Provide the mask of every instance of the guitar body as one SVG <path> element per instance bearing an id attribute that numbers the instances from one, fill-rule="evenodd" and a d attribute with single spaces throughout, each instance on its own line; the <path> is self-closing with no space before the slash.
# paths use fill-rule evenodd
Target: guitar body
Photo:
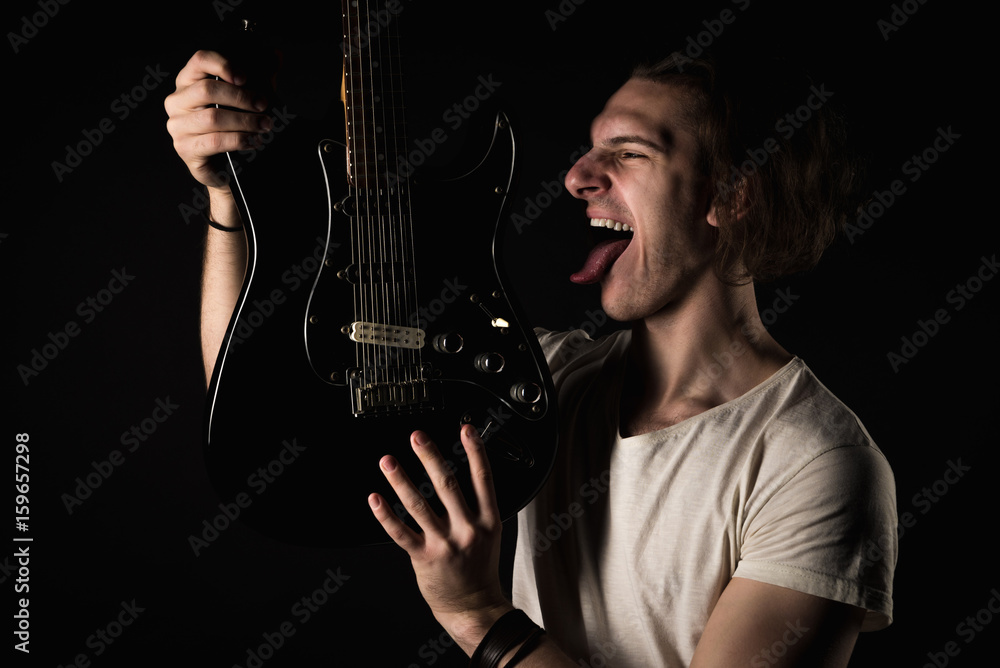
<path id="1" fill-rule="evenodd" d="M 502 517 L 511 517 L 535 495 L 547 477 L 556 451 L 557 423 L 553 389 L 544 358 L 514 299 L 507 292 L 498 252 L 506 224 L 503 208 L 514 176 L 515 144 L 511 127 L 502 113 L 496 119 L 492 144 L 476 168 L 460 179 L 436 181 L 418 177 L 365 184 L 350 176 L 345 144 L 328 138 L 333 128 L 284 112 L 285 124 L 258 153 L 229 154 L 233 188 L 247 229 L 249 256 L 247 275 L 210 383 L 205 456 L 208 473 L 222 501 L 239 507 L 239 520 L 275 539 L 299 545 L 349 547 L 389 541 L 367 506 L 367 494 L 378 491 L 406 516 L 377 465 L 383 454 L 396 456 L 424 495 L 436 506 L 433 491 L 408 443 L 413 429 L 428 431 L 457 473 L 470 504 L 473 498 L 459 430 L 464 423 L 474 424 L 487 442 Z M 378 197 L 389 192 L 406 210 L 388 215 Z M 405 257 L 380 249 L 395 244 L 406 248 Z M 400 232 L 385 229 L 398 222 Z"/>

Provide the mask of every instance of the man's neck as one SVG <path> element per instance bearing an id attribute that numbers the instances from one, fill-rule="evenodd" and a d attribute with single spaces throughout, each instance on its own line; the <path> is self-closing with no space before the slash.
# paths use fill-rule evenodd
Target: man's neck
<path id="1" fill-rule="evenodd" d="M 769 378 L 792 358 L 767 332 L 759 318 L 752 284 L 737 287 L 715 286 L 633 324 L 631 346 L 621 411 L 623 435 L 634 435 L 666 427 L 739 397 Z"/>

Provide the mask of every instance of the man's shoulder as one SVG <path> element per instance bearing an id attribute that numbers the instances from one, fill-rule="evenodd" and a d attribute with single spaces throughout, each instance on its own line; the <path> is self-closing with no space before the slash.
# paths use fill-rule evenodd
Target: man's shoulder
<path id="1" fill-rule="evenodd" d="M 632 332 L 627 329 L 618 330 L 595 338 L 583 328 L 563 331 L 555 331 L 536 328 L 535 333 L 550 368 L 554 373 L 569 365 L 576 366 L 611 356 L 623 354 L 627 348 Z"/>
<path id="2" fill-rule="evenodd" d="M 749 439 L 756 454 L 748 456 L 757 463 L 752 467 L 761 480 L 770 481 L 764 487 L 773 491 L 808 470 L 823 470 L 826 477 L 839 485 L 855 476 L 879 481 L 879 485 L 891 485 L 893 477 L 889 462 L 857 414 L 824 385 L 801 359 L 797 358 L 786 367 L 784 376 L 768 388 L 767 397 L 756 403 L 744 418 L 759 429 L 755 438 Z"/>
<path id="3" fill-rule="evenodd" d="M 874 441 L 856 413 L 850 408 L 824 384 L 801 358 L 794 358 L 791 371 L 777 399 L 770 427 L 801 436 L 804 441 L 833 446 L 856 445 L 876 446 Z"/>

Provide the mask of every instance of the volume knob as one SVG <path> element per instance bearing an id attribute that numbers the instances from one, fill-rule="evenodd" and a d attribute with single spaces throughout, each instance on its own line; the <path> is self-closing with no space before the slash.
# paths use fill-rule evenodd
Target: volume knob
<path id="1" fill-rule="evenodd" d="M 511 397 L 516 401 L 523 403 L 532 404 L 538 402 L 542 395 L 542 390 L 537 384 L 529 382 L 521 382 L 512 386 L 510 390 Z"/>
<path id="2" fill-rule="evenodd" d="M 433 338 L 432 343 L 433 348 L 439 352 L 452 354 L 460 352 L 464 345 L 464 341 L 461 335 L 454 332 L 447 333 L 438 335 Z"/>
<path id="3" fill-rule="evenodd" d="M 498 353 L 491 352 L 489 353 L 482 353 L 475 358 L 475 366 L 479 371 L 487 373 L 498 373 L 503 369 L 505 362 L 503 356 Z"/>

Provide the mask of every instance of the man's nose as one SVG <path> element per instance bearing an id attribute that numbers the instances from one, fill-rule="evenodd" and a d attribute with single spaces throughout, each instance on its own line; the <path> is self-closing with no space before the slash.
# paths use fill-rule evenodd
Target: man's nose
<path id="1" fill-rule="evenodd" d="M 565 178 L 566 189 L 576 198 L 583 199 L 605 192 L 610 185 L 610 181 L 600 162 L 593 155 L 592 150 L 579 158 L 567 174 Z"/>

